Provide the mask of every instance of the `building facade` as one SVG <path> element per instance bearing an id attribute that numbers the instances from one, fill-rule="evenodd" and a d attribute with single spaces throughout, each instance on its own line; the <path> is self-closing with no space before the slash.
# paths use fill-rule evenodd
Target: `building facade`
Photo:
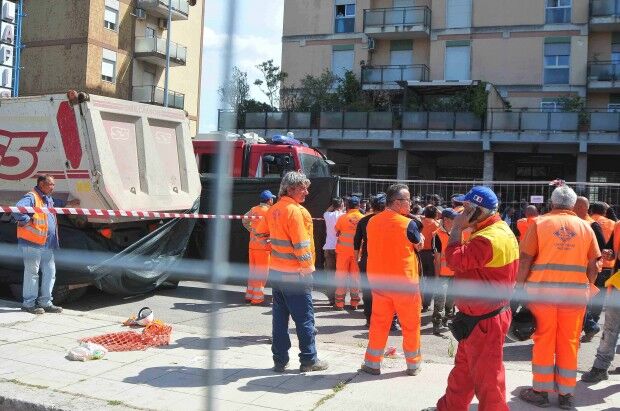
<path id="1" fill-rule="evenodd" d="M 204 1 L 172 0 L 171 27 L 168 31 L 168 0 L 56 0 L 52 1 L 24 0 L 24 14 L 22 40 L 20 96 L 64 93 L 70 89 L 163 106 L 166 59 L 167 37 L 171 32 L 168 106 L 186 110 L 188 114 L 192 135 L 196 134 L 199 109 Z"/>
<path id="2" fill-rule="evenodd" d="M 349 69 L 359 78 L 364 89 L 421 96 L 437 94 L 448 95 L 483 81 L 501 103 L 491 104 L 480 125 L 469 126 L 467 113 L 409 113 L 405 107 L 396 114 L 368 113 L 356 130 L 354 113 L 340 113 L 341 127 L 327 126 L 329 118 L 324 113 L 308 127 L 298 127 L 297 135 L 326 150 L 342 175 L 377 178 L 535 180 L 562 177 L 568 180 L 620 182 L 620 170 L 615 160 L 620 151 L 620 63 L 620 1 L 613 0 L 285 0 L 282 44 L 282 70 L 288 73 L 287 85 L 294 88 L 305 75 L 319 75 L 326 69 L 341 77 Z M 567 98 L 578 98 L 583 106 L 578 109 L 564 107 Z"/>
<path id="3" fill-rule="evenodd" d="M 18 28 L 19 24 L 18 0 L 0 0 L 0 98 L 9 97 L 13 96 L 16 91 L 16 67 L 19 57 L 15 55 L 19 48 L 19 42 L 16 36 L 19 32 Z"/>

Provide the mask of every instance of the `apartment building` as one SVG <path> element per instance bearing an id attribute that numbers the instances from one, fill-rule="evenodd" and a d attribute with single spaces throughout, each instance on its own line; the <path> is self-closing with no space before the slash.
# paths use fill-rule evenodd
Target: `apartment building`
<path id="1" fill-rule="evenodd" d="M 481 119 L 471 121 L 471 113 L 367 113 L 357 128 L 354 113 L 321 113 L 320 119 L 294 130 L 301 137 L 326 150 L 341 174 L 360 177 L 382 177 L 450 179 L 541 180 L 560 177 L 570 180 L 620 182 L 620 171 L 614 157 L 620 153 L 620 75 L 620 0 L 285 0 L 282 44 L 282 70 L 288 73 L 288 86 L 294 86 L 307 74 L 318 75 L 326 69 L 341 77 L 348 69 L 356 74 L 366 90 L 379 89 L 406 96 L 449 95 L 482 82 L 489 83 L 491 111 Z M 560 98 L 577 96 L 585 99 L 587 110 L 564 112 Z M 266 122 L 265 129 L 277 129 Z"/>
<path id="2" fill-rule="evenodd" d="M 70 89 L 157 105 L 164 105 L 164 91 L 167 37 L 171 35 L 168 98 L 168 106 L 185 110 L 188 114 L 192 136 L 196 133 L 198 121 L 202 48 L 202 32 L 204 17 L 204 1 L 171 0 L 171 26 L 168 30 L 168 0 L 23 0 L 24 13 L 22 39 L 23 46 L 21 57 L 20 96 L 65 92 Z"/>

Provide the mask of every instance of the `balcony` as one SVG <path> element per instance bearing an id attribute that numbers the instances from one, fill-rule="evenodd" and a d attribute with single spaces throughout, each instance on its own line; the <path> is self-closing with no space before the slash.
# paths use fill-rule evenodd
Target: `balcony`
<path id="1" fill-rule="evenodd" d="M 152 64 L 164 67 L 166 66 L 166 39 L 154 37 L 136 37 L 134 55 L 136 59 L 148 62 Z M 187 48 L 171 41 L 170 48 L 170 67 L 186 66 Z"/>
<path id="2" fill-rule="evenodd" d="M 135 8 L 140 8 L 145 10 L 150 14 L 159 18 L 166 19 L 168 18 L 168 0 L 136 0 Z M 187 0 L 170 0 L 172 5 L 171 21 L 183 20 L 187 20 L 189 13 L 189 5 Z"/>
<path id="3" fill-rule="evenodd" d="M 363 67 L 361 75 L 362 84 L 365 89 L 395 89 L 400 88 L 397 82 L 404 81 L 429 81 L 429 68 L 425 65 L 420 64 L 418 65 L 396 65 L 374 66 Z"/>
<path id="4" fill-rule="evenodd" d="M 603 92 L 614 91 L 618 91 L 620 88 L 620 63 L 608 62 L 590 62 L 588 65 L 588 87 L 590 90 Z"/>
<path id="5" fill-rule="evenodd" d="M 133 87 L 132 100 L 138 102 L 162 106 L 164 105 L 164 88 L 159 87 L 152 85 L 145 86 L 137 86 Z M 168 106 L 173 108 L 184 109 L 184 94 L 169 90 L 168 93 Z"/>
<path id="6" fill-rule="evenodd" d="M 590 31 L 613 31 L 620 30 L 620 0 L 591 0 L 590 19 Z"/>
<path id="7" fill-rule="evenodd" d="M 388 8 L 374 9 L 364 9 L 364 33 L 369 36 L 380 39 L 387 39 L 391 40 L 404 39 L 421 38 L 428 37 L 430 33 L 431 17 L 431 12 L 429 8 L 425 6 L 419 6 L 415 7 Z"/>

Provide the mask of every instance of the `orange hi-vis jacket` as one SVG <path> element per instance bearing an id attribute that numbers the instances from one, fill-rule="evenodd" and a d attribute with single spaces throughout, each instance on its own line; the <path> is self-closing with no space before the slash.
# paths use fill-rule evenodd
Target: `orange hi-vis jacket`
<path id="1" fill-rule="evenodd" d="M 439 227 L 439 223 L 435 219 L 431 218 L 423 217 L 422 221 L 423 227 L 421 232 L 424 238 L 424 242 L 422 250 L 428 250 L 432 249 L 432 240 L 433 236 Z"/>
<path id="2" fill-rule="evenodd" d="M 530 217 L 526 218 L 522 218 L 518 220 L 517 221 L 517 227 L 519 234 L 518 240 L 522 240 L 524 238 L 530 226 L 534 223 L 537 218 L 538 217 Z"/>
<path id="3" fill-rule="evenodd" d="M 594 233 L 589 223 L 576 216 L 571 210 L 552 210 L 551 212 L 538 218 L 534 225 L 530 228 L 521 244 L 521 252 L 534 257 L 529 276 L 526 281 L 526 289 L 529 295 L 556 295 L 559 302 L 569 299 L 578 305 L 587 303 L 589 292 L 589 280 L 587 274 L 588 264 L 591 259 L 600 257 L 600 253 Z"/>
<path id="4" fill-rule="evenodd" d="M 445 250 L 448 244 L 449 240 L 450 234 L 441 227 L 437 231 L 434 235 L 438 236 L 442 246 L 442 249 L 440 253 L 440 270 L 438 274 L 441 276 L 447 276 L 451 277 L 454 276 L 454 272 L 448 265 L 445 253 Z"/>
<path id="5" fill-rule="evenodd" d="M 309 232 L 307 218 L 304 213 L 304 207 L 288 196 L 282 196 L 277 203 L 270 207 L 265 218 L 260 220 L 256 230 L 259 235 L 269 235 L 271 245 L 270 268 L 284 273 L 299 274 L 301 269 L 309 269 L 314 270 L 311 231 Z"/>
<path id="6" fill-rule="evenodd" d="M 249 217 L 254 216 L 259 216 L 263 218 L 259 219 L 245 219 L 241 221 L 243 225 L 250 233 L 249 249 L 258 250 L 270 250 L 271 248 L 268 240 L 268 236 L 257 234 L 256 229 L 261 220 L 265 218 L 270 206 L 264 203 L 258 205 L 251 208 L 245 215 Z"/>
<path id="7" fill-rule="evenodd" d="M 301 209 L 304 220 L 304 225 L 310 237 L 311 246 L 310 244 L 312 259 L 312 265 L 315 266 L 315 257 L 316 259 L 315 248 L 314 236 L 312 216 L 306 208 L 302 206 Z"/>
<path id="8" fill-rule="evenodd" d="M 597 214 L 592 214 L 591 216 L 594 221 L 598 223 L 601 227 L 605 241 L 605 243 L 608 243 L 611 237 L 614 232 L 616 222 L 604 216 Z M 602 260 L 602 268 L 614 268 L 615 262 L 616 261 L 612 261 Z"/>
<path id="9" fill-rule="evenodd" d="M 411 219 L 401 215 L 390 209 L 387 209 L 375 215 L 369 220 L 367 228 L 368 249 L 367 270 L 370 283 L 377 282 L 379 286 L 387 281 L 401 282 L 418 285 L 419 281 L 419 263 L 414 244 L 411 243 L 407 236 L 407 229 Z"/>
<path id="10" fill-rule="evenodd" d="M 618 258 L 618 254 L 620 254 L 620 221 L 617 221 L 614 228 L 614 233 L 613 250 L 616 255 L 616 258 Z"/>
<path id="11" fill-rule="evenodd" d="M 42 212 L 38 212 L 33 214 L 27 225 L 17 227 L 17 237 L 38 245 L 45 245 L 47 239 L 48 229 L 47 217 L 45 213 Z M 41 197 L 36 191 L 29 192 L 33 197 L 35 201 L 35 207 L 40 208 L 46 207 Z"/>
<path id="12" fill-rule="evenodd" d="M 338 237 L 335 252 L 342 255 L 347 254 L 354 255 L 354 238 L 357 225 L 360 219 L 365 216 L 357 209 L 351 209 L 345 214 L 339 217 L 336 223 L 335 228 Z"/>

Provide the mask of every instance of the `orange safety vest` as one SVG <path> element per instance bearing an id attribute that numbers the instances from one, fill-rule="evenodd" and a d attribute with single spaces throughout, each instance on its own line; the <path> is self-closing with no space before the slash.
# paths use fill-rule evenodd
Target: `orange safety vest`
<path id="1" fill-rule="evenodd" d="M 435 234 L 439 239 L 441 243 L 442 247 L 440 254 L 440 268 L 439 275 L 442 276 L 450 276 L 450 277 L 454 276 L 454 271 L 448 266 L 445 254 L 445 250 L 447 247 L 450 235 L 450 234 L 446 232 L 443 228 L 439 228 Z"/>
<path id="2" fill-rule="evenodd" d="M 345 214 L 339 217 L 336 223 L 335 228 L 338 238 L 335 251 L 339 254 L 354 254 L 354 238 L 358 222 L 364 215 L 357 209 L 352 209 Z"/>
<path id="3" fill-rule="evenodd" d="M 421 232 L 424 237 L 424 242 L 422 250 L 430 250 L 432 247 L 432 240 L 433 236 L 440 226 L 436 219 L 424 217 L 422 220 L 423 227 Z"/>
<path id="4" fill-rule="evenodd" d="M 305 228 L 309 235 L 311 244 L 310 246 L 312 258 L 312 265 L 315 266 L 315 256 L 316 258 L 315 249 L 313 223 L 312 217 L 308 210 L 305 207 L 301 206 L 301 210 L 303 215 Z"/>
<path id="5" fill-rule="evenodd" d="M 519 234 L 519 241 L 521 241 L 525 236 L 529 228 L 534 222 L 537 218 L 538 217 L 529 217 L 527 218 L 522 218 L 518 220 L 517 221 L 517 227 Z"/>
<path id="6" fill-rule="evenodd" d="M 259 224 L 256 229 L 259 235 L 268 234 L 271 243 L 270 268 L 282 272 L 293 274 L 292 278 L 286 280 L 292 280 L 296 279 L 301 269 L 314 269 L 312 250 L 312 238 L 307 225 L 307 219 L 304 215 L 304 207 L 288 196 L 282 196 L 267 212 L 264 223 Z"/>
<path id="7" fill-rule="evenodd" d="M 620 253 L 620 221 L 617 221 L 614 228 L 614 233 L 613 250 L 616 255 L 616 258 L 618 258 L 618 254 Z"/>
<path id="8" fill-rule="evenodd" d="M 596 214 L 592 214 L 591 218 L 598 223 L 601 227 L 606 244 L 608 243 L 611 237 L 614 232 L 616 222 L 604 216 Z M 614 268 L 615 261 L 602 260 L 602 268 Z"/>
<path id="9" fill-rule="evenodd" d="M 577 304 L 585 304 L 589 295 L 589 280 L 587 274 L 588 262 L 588 254 L 592 242 L 596 240 L 589 223 L 576 216 L 573 212 L 565 210 L 557 210 L 538 218 L 535 222 L 538 242 L 538 249 L 530 270 L 526 285 L 528 294 L 535 295 L 547 295 L 554 294 L 562 298 L 570 298 Z"/>
<path id="10" fill-rule="evenodd" d="M 38 212 L 33 214 L 30 220 L 26 225 L 17 227 L 17 238 L 25 240 L 38 245 L 45 245 L 47 238 L 48 230 L 47 215 L 43 212 Z M 40 208 L 46 207 L 38 192 L 32 191 L 28 193 L 34 197 L 35 203 L 35 207 Z"/>
<path id="11" fill-rule="evenodd" d="M 390 209 L 387 209 L 375 215 L 369 220 L 367 228 L 367 249 L 368 253 L 367 268 L 368 277 L 371 282 L 383 283 L 387 280 L 399 281 L 417 286 L 419 282 L 419 263 L 414 244 L 410 242 L 407 236 L 407 229 L 411 219 L 401 215 Z"/>
<path id="12" fill-rule="evenodd" d="M 270 250 L 271 248 L 268 241 L 268 236 L 265 234 L 258 234 L 256 230 L 259 224 L 260 219 L 245 219 L 241 221 L 243 225 L 250 233 L 249 249 L 258 250 Z M 249 217 L 254 216 L 260 216 L 264 219 L 270 207 L 266 203 L 262 203 L 251 208 L 245 215 Z"/>

